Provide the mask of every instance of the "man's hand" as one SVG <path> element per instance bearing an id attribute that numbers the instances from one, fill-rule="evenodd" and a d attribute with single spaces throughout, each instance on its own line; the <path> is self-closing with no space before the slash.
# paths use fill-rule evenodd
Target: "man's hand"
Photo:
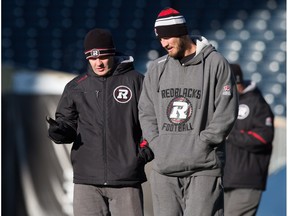
<path id="1" fill-rule="evenodd" d="M 67 124 L 66 124 L 63 122 L 58 122 L 48 116 L 46 116 L 46 120 L 49 124 L 48 134 L 50 139 L 54 141 L 54 142 L 58 144 L 63 143 L 70 143 L 74 141 L 76 137 L 76 132 L 72 127 Z"/>
<path id="2" fill-rule="evenodd" d="M 148 144 L 147 140 L 143 139 L 144 140 L 140 143 L 139 147 L 140 147 L 139 151 L 139 155 L 138 156 L 145 164 L 153 160 L 154 159 L 154 155 L 153 151 L 149 148 L 149 144 Z"/>
<path id="3" fill-rule="evenodd" d="M 51 128 L 51 126 L 55 127 L 53 126 L 59 126 L 59 124 L 57 123 L 58 122 L 48 116 L 46 116 L 46 120 L 49 124 Z"/>

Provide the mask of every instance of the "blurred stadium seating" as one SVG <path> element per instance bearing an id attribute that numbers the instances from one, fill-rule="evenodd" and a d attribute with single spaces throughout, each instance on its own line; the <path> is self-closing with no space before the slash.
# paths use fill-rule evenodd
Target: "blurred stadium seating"
<path id="1" fill-rule="evenodd" d="M 163 7 L 171 6 L 181 11 L 185 16 L 192 34 L 201 34 L 208 38 L 223 55 L 231 62 L 237 62 L 242 65 L 246 78 L 255 81 L 264 92 L 266 100 L 271 104 L 275 115 L 286 116 L 286 110 L 286 0 L 237 0 L 232 2 L 223 0 L 168 1 L 164 0 L 152 2 L 143 0 L 132 1 L 127 4 L 120 0 L 102 1 L 89 0 L 85 1 L 78 1 L 66 0 L 62 1 L 50 0 L 29 1 L 19 0 L 12 1 L 4 0 L 2 4 L 2 63 L 35 70 L 44 68 L 78 74 L 85 71 L 87 66 L 83 55 L 83 38 L 88 30 L 95 27 L 110 28 L 115 36 L 117 49 L 121 51 L 134 56 L 137 69 L 144 73 L 150 60 L 154 59 L 163 54 L 163 50 L 154 36 L 153 27 L 156 16 Z"/>

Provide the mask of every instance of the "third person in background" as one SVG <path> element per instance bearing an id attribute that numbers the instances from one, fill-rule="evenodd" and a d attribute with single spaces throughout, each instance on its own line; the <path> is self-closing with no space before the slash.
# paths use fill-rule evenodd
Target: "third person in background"
<path id="1" fill-rule="evenodd" d="M 233 129 L 228 137 L 226 144 L 226 163 L 224 171 L 224 185 L 225 191 L 224 195 L 225 205 L 225 216 L 255 216 L 259 205 L 262 193 L 265 190 L 271 153 L 272 153 L 272 143 L 274 135 L 274 128 L 273 121 L 274 117 L 272 111 L 254 82 L 244 82 L 241 67 L 237 64 L 231 64 L 231 68 L 236 79 L 237 87 L 239 94 L 239 109 L 238 118 Z"/>

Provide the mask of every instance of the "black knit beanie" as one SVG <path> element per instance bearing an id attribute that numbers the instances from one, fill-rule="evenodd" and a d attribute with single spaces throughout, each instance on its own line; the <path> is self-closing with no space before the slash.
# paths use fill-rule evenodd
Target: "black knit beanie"
<path id="1" fill-rule="evenodd" d="M 188 29 L 186 25 L 186 21 L 184 17 L 176 10 L 172 8 L 166 8 L 159 13 L 154 26 L 155 33 L 158 38 L 171 37 L 179 37 L 184 35 L 188 35 Z"/>
<path id="2" fill-rule="evenodd" d="M 89 31 L 86 35 L 84 41 L 84 47 L 86 59 L 95 58 L 97 58 L 101 56 L 108 56 L 115 55 L 115 48 L 111 32 L 109 30 L 96 28 Z"/>
<path id="3" fill-rule="evenodd" d="M 239 64 L 230 64 L 230 66 L 231 70 L 234 75 L 236 83 L 237 84 L 243 83 L 243 74 L 241 68 Z"/>

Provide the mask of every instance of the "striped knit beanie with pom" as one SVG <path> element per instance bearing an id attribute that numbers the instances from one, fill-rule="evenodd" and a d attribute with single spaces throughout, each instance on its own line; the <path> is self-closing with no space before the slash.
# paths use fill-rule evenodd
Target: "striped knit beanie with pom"
<path id="1" fill-rule="evenodd" d="M 172 8 L 166 8 L 159 13 L 155 23 L 154 29 L 155 31 L 156 37 L 160 38 L 171 37 L 179 37 L 184 35 L 188 35 L 188 27 L 187 29 L 185 18 L 176 10 Z"/>

